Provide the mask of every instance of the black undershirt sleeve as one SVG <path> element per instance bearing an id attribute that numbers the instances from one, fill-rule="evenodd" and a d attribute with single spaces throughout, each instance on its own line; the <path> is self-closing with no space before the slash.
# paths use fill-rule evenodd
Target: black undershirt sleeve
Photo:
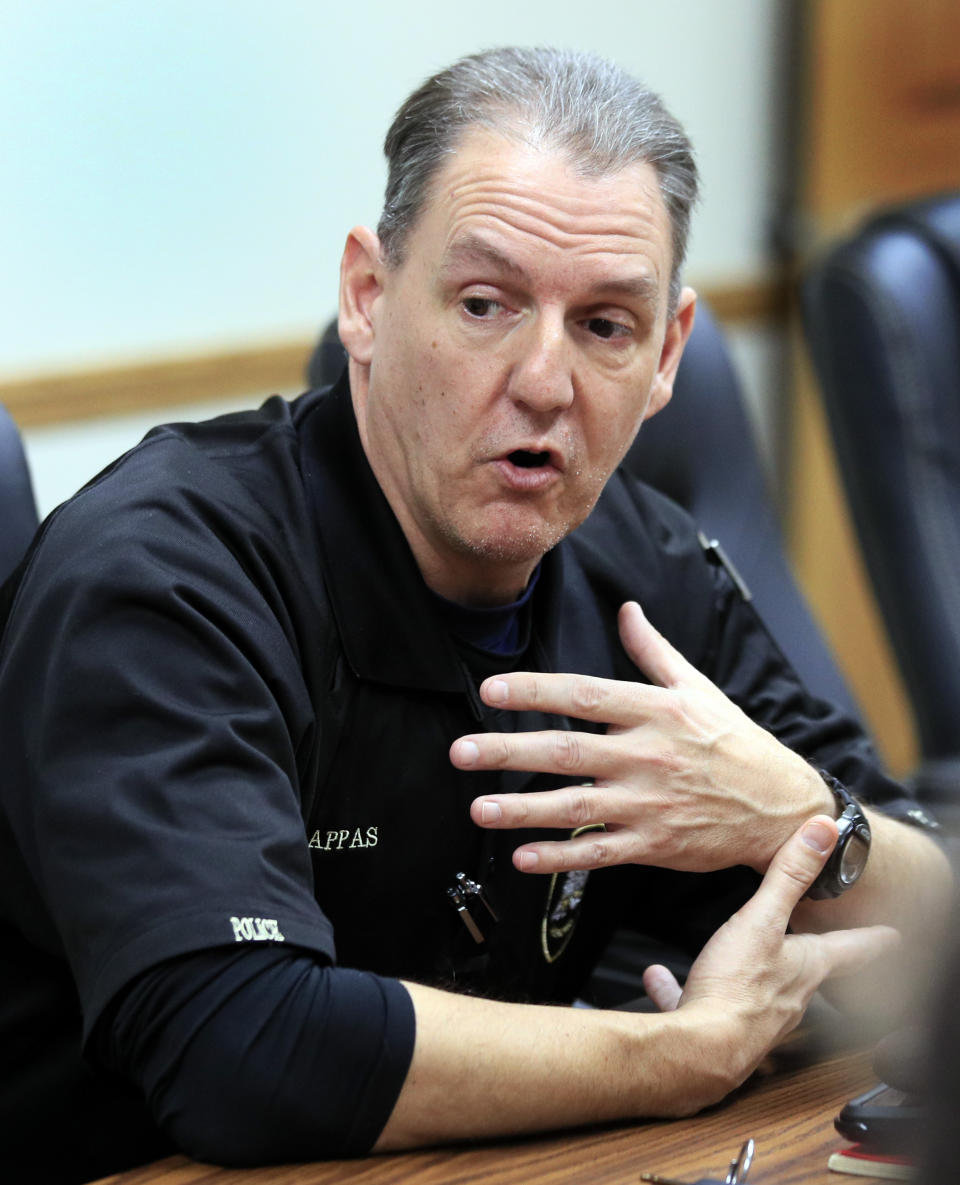
<path id="1" fill-rule="evenodd" d="M 256 949 L 213 948 L 165 962 L 140 976 L 123 992 L 101 1020 L 93 1036 L 95 1057 L 142 1089 L 157 1124 L 182 1152 L 202 1161 L 240 1166 L 358 1156 L 370 1151 L 389 1117 L 411 1061 L 416 1026 L 411 999 L 401 983 L 365 972 L 328 966 L 306 952 L 271 945 Z"/>

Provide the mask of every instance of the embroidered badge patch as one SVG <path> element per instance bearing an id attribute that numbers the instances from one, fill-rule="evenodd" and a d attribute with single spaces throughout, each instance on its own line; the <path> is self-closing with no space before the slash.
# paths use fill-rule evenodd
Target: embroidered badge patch
<path id="1" fill-rule="evenodd" d="M 544 959 L 551 964 L 563 954 L 574 932 L 589 875 L 588 870 L 575 870 L 562 873 L 554 873 L 551 879 L 545 912 L 541 924 L 541 946 Z M 604 824 L 584 826 L 572 832 L 570 838 L 574 838 L 589 831 L 604 830 Z"/>

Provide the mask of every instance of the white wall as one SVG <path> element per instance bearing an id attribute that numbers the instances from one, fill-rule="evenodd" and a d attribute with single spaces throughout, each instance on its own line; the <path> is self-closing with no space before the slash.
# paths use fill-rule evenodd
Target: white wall
<path id="1" fill-rule="evenodd" d="M 0 178 L 3 212 L 0 222 L 0 377 L 308 334 L 334 307 L 339 251 L 349 226 L 377 218 L 383 182 L 380 143 L 392 112 L 413 84 L 454 57 L 496 43 L 548 42 L 597 50 L 616 58 L 662 92 L 697 143 L 706 193 L 695 231 L 689 273 L 701 283 L 755 275 L 765 270 L 772 140 L 771 94 L 776 66 L 777 0 L 608 0 L 594 7 L 579 0 L 489 0 L 473 6 L 442 0 L 351 0 L 3 0 L 0 15 Z"/>

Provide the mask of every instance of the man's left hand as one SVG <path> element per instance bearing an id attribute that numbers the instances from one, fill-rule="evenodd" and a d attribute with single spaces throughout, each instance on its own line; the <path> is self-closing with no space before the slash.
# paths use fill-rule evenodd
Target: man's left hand
<path id="1" fill-rule="evenodd" d="M 452 764 L 463 770 L 510 769 L 568 775 L 581 783 L 550 791 L 480 797 L 470 807 L 474 822 L 489 829 L 550 828 L 569 831 L 602 823 L 606 829 L 559 841 L 525 844 L 514 852 L 514 864 L 522 871 L 547 873 L 636 862 L 689 871 L 708 871 L 746 863 L 762 873 L 782 843 L 810 814 L 833 810 L 833 798 L 814 769 L 750 719 L 651 626 L 636 603 L 629 602 L 620 610 L 619 629 L 626 652 L 652 685 L 570 674 L 516 672 L 487 679 L 479 691 L 487 705 L 517 711 L 533 710 L 607 725 L 604 733 L 552 730 L 521 733 L 481 733 L 459 738 L 451 747 Z"/>

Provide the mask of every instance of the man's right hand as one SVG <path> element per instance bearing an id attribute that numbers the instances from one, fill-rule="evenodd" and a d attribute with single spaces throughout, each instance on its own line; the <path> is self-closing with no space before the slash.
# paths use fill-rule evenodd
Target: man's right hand
<path id="1" fill-rule="evenodd" d="M 407 983 L 416 1013 L 416 1046 L 407 1080 L 377 1147 L 383 1151 L 457 1139 L 494 1137 L 614 1119 L 687 1115 L 719 1100 L 747 1077 L 775 1042 L 798 1023 L 812 995 L 827 976 L 854 971 L 896 944 L 896 931 L 882 926 L 819 935 L 786 933 L 793 909 L 817 876 L 837 838 L 836 824 L 827 816 L 815 816 L 793 835 L 774 857 L 755 896 L 713 936 L 694 965 L 683 992 L 665 969 L 648 968 L 647 991 L 665 1010 L 661 1015 L 496 1002 Z"/>
<path id="2" fill-rule="evenodd" d="M 814 992 L 828 977 L 854 973 L 898 944 L 900 934 L 889 926 L 872 926 L 819 934 L 786 932 L 794 909 L 818 874 L 837 839 L 837 824 L 827 816 L 815 816 L 804 824 L 775 855 L 755 895 L 713 935 L 695 962 L 683 990 L 667 968 L 657 965 L 648 968 L 643 978 L 647 992 L 661 1010 L 688 1013 L 690 1020 L 716 1026 L 716 1033 L 727 1033 L 731 1060 L 726 1063 L 745 1079 L 767 1051 L 799 1023 Z"/>

